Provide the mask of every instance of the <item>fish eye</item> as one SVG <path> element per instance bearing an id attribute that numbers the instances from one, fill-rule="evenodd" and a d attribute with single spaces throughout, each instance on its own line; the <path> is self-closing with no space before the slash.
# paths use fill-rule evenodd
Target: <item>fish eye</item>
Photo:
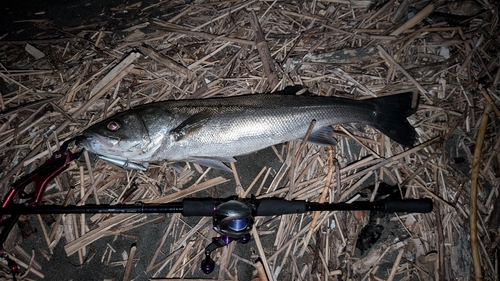
<path id="1" fill-rule="evenodd" d="M 107 129 L 111 131 L 117 131 L 121 126 L 119 122 L 115 120 L 110 121 L 107 125 Z"/>

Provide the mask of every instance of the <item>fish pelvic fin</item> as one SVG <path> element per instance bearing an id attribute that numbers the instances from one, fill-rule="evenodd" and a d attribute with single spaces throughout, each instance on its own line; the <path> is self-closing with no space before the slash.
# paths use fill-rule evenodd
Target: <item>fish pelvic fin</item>
<path id="1" fill-rule="evenodd" d="M 183 139 L 192 135 L 202 128 L 211 118 L 213 116 L 213 112 L 209 111 L 210 110 L 206 110 L 193 115 L 188 118 L 175 128 L 170 131 L 170 135 L 172 136 L 175 141 L 179 141 Z"/>
<path id="2" fill-rule="evenodd" d="M 232 157 L 189 157 L 186 161 L 192 162 L 208 167 L 219 170 L 227 171 L 228 172 L 232 172 L 232 170 L 222 162 L 237 162 L 235 161 L 237 160 Z"/>
<path id="3" fill-rule="evenodd" d="M 417 105 L 413 106 L 413 93 L 411 92 L 372 99 L 375 105 L 374 118 L 368 122 L 369 125 L 379 130 L 393 140 L 407 147 L 413 146 L 416 140 L 416 132 L 414 127 L 408 122 L 407 117 L 413 114 L 417 111 Z M 418 101 L 418 95 L 416 100 Z"/>
<path id="4" fill-rule="evenodd" d="M 272 93 L 274 94 L 289 95 L 295 95 L 307 93 L 308 95 L 312 95 L 308 92 L 306 91 L 308 90 L 301 85 L 294 85 L 292 86 L 288 86 L 283 89 L 283 90 L 276 92 Z"/>

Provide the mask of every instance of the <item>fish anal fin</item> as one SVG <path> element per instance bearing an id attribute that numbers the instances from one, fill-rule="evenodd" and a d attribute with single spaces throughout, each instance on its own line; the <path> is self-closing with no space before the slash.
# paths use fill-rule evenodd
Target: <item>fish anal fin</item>
<path id="1" fill-rule="evenodd" d="M 304 89 L 305 88 L 301 85 L 294 85 L 292 86 L 288 86 L 283 89 L 283 90 L 276 92 L 274 92 L 274 94 L 289 95 L 298 95 L 296 94 Z"/>
<path id="2" fill-rule="evenodd" d="M 172 136 L 175 141 L 179 141 L 187 137 L 192 135 L 202 128 L 202 127 L 209 122 L 214 113 L 208 110 L 206 110 L 193 115 L 188 118 L 175 128 L 170 131 L 170 135 Z"/>
<path id="3" fill-rule="evenodd" d="M 311 133 L 308 138 L 308 142 L 309 142 L 321 145 L 330 145 L 335 146 L 337 143 L 336 139 L 332 136 L 333 132 L 333 128 L 330 126 L 325 126 L 311 132 Z"/>

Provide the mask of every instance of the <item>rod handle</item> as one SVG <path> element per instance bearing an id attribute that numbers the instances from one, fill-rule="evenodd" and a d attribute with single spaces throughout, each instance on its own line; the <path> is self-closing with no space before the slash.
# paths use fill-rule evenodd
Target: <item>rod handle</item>
<path id="1" fill-rule="evenodd" d="M 385 209 L 383 211 L 387 213 L 399 212 L 418 213 L 430 213 L 433 209 L 433 203 L 431 199 L 427 198 L 423 199 L 415 199 L 395 200 L 379 201 L 385 205 Z"/>
<path id="2" fill-rule="evenodd" d="M 305 201 L 294 200 L 292 201 L 287 200 L 278 198 L 264 198 L 266 199 L 261 199 L 259 204 L 257 208 L 256 215 L 259 216 L 268 216 L 288 214 L 301 213 L 306 212 L 306 205 Z"/>
<path id="3" fill-rule="evenodd" d="M 205 216 L 212 217 L 215 210 L 217 202 L 211 198 L 187 198 L 182 201 L 183 210 L 182 208 L 182 215 L 187 217 L 188 216 Z"/>
<path id="4" fill-rule="evenodd" d="M 295 200 L 291 201 L 279 198 L 267 198 L 259 200 L 255 214 L 257 216 L 268 216 L 288 214 L 299 213 L 304 213 L 306 210 L 306 206 L 305 201 L 297 201 Z M 212 216 L 217 206 L 220 202 L 210 198 L 205 199 L 195 199 L 187 198 L 182 201 L 183 208 L 182 213 L 183 216 Z"/>

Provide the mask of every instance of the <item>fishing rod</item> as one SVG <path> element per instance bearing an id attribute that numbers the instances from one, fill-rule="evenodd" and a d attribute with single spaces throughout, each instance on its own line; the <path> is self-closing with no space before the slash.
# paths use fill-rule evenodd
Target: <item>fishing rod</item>
<path id="1" fill-rule="evenodd" d="M 250 234 L 257 216 L 274 216 L 288 214 L 298 214 L 310 211 L 343 211 L 356 210 L 379 211 L 388 213 L 397 212 L 405 212 L 426 213 L 432 211 L 433 205 L 431 199 L 414 199 L 366 202 L 338 203 L 317 203 L 295 200 L 287 200 L 280 198 L 268 198 L 258 199 L 253 196 L 249 198 L 242 198 L 232 197 L 224 199 L 204 198 L 188 198 L 180 202 L 160 204 L 146 204 L 142 203 L 111 205 L 82 205 L 78 206 L 40 205 L 48 183 L 68 168 L 71 162 L 79 158 L 82 154 L 83 150 L 73 153 L 69 149 L 70 144 L 81 139 L 81 135 L 64 142 L 56 152 L 43 164 L 33 171 L 13 183 L 0 207 L 0 223 L 3 227 L 0 237 L 0 257 L 7 261 L 9 267 L 14 277 L 19 271 L 17 264 L 10 258 L 2 246 L 21 214 L 58 214 L 81 213 L 180 213 L 184 216 L 207 216 L 212 217 L 213 228 L 220 236 L 212 239 L 211 243 L 205 248 L 205 258 L 201 264 L 202 272 L 211 273 L 215 267 L 215 263 L 210 254 L 218 248 L 225 246 L 234 241 L 242 243 L 250 242 Z M 30 195 L 25 193 L 25 188 L 33 183 L 33 191 Z M 14 202 L 17 197 L 30 200 L 20 204 Z"/>
<path id="2" fill-rule="evenodd" d="M 389 213 L 399 212 L 420 213 L 432 212 L 433 206 L 431 199 L 421 199 L 387 200 L 371 202 L 335 203 L 317 203 L 298 200 L 287 200 L 280 198 L 268 198 L 258 199 L 253 195 L 251 198 L 230 197 L 225 199 L 211 198 L 187 198 L 180 202 L 157 204 L 147 204 L 140 202 L 134 204 L 62 206 L 56 205 L 43 205 L 31 206 L 24 204 L 11 204 L 0 210 L 2 216 L 9 214 L 49 214 L 112 213 L 180 213 L 185 217 L 196 216 L 212 217 L 213 229 L 221 235 L 213 239 L 211 243 L 205 249 L 205 257 L 201 264 L 201 270 L 207 274 L 212 272 L 215 268 L 215 262 L 211 257 L 211 253 L 220 247 L 226 246 L 234 241 L 245 244 L 251 240 L 250 233 L 257 216 L 275 216 L 287 214 L 299 214 L 311 211 L 346 211 L 355 210 L 378 211 Z"/>

